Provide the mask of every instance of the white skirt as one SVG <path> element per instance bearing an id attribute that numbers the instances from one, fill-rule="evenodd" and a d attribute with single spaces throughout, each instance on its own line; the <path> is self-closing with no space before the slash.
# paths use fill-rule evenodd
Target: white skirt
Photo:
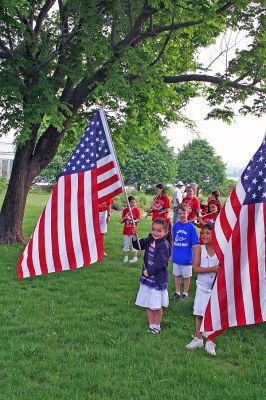
<path id="1" fill-rule="evenodd" d="M 137 296 L 135 304 L 141 307 L 148 308 L 154 310 L 160 309 L 162 307 L 168 307 L 169 303 L 168 291 L 167 289 L 161 290 L 157 290 L 141 283 L 140 282 L 140 287 Z"/>
<path id="2" fill-rule="evenodd" d="M 206 291 L 202 290 L 199 286 L 197 286 L 196 291 L 194 302 L 193 313 L 194 315 L 203 316 L 204 316 L 205 312 L 206 309 L 211 295 L 211 291 Z"/>

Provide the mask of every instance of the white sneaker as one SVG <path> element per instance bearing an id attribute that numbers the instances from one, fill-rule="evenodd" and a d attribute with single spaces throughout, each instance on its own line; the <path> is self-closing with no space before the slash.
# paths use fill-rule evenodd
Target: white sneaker
<path id="1" fill-rule="evenodd" d="M 125 256 L 123 260 L 124 263 L 128 263 L 129 259 L 128 260 L 128 256 Z"/>
<path id="2" fill-rule="evenodd" d="M 198 337 L 193 337 L 193 339 L 190 343 L 186 345 L 186 347 L 188 350 L 192 350 L 198 348 L 202 348 L 204 344 L 203 343 L 203 339 L 199 339 Z"/>
<path id="3" fill-rule="evenodd" d="M 213 356 L 216 356 L 216 352 L 215 348 L 216 346 L 214 342 L 210 340 L 207 340 L 206 344 L 205 345 L 205 351 L 209 354 Z"/>
<path id="4" fill-rule="evenodd" d="M 109 255 L 105 252 L 104 251 L 104 256 L 108 256 Z"/>
<path id="5" fill-rule="evenodd" d="M 135 263 L 139 260 L 135 257 L 133 259 L 129 260 L 129 263 Z"/>

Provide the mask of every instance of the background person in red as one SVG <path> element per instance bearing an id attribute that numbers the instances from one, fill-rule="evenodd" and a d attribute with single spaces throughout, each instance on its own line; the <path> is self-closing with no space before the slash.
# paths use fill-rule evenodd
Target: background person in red
<path id="1" fill-rule="evenodd" d="M 195 225 L 201 229 L 199 237 L 200 244 L 203 244 L 202 235 L 202 230 L 206 224 L 210 223 L 214 224 L 214 223 L 217 218 L 219 214 L 221 209 L 221 205 L 219 201 L 213 200 L 209 202 L 208 203 L 208 207 L 207 214 L 201 217 L 198 217 L 197 222 L 194 222 L 194 226 Z"/>
<path id="2" fill-rule="evenodd" d="M 124 236 L 124 249 L 123 247 L 124 254 L 124 258 L 123 262 L 125 263 L 129 262 L 131 263 L 135 263 L 137 262 L 137 258 L 138 250 L 134 249 L 133 248 L 132 243 L 133 233 L 132 229 L 133 225 L 128 206 L 127 208 L 126 207 L 122 212 L 122 221 L 124 224 L 123 234 Z M 140 212 L 139 208 L 136 207 L 137 203 L 135 197 L 133 196 L 129 196 L 128 199 L 132 214 L 134 221 L 135 224 L 137 225 L 141 218 L 140 216 Z M 131 244 L 133 252 L 133 258 L 129 261 L 128 256 L 130 244 Z"/>
<path id="3" fill-rule="evenodd" d="M 170 222 L 168 217 L 168 213 L 170 210 L 170 200 L 167 194 L 166 193 L 166 189 L 164 185 L 163 184 L 160 184 L 156 185 L 156 195 L 152 208 L 152 221 L 153 221 L 157 218 L 162 218 L 167 220 L 168 221 L 169 220 L 168 225 Z"/>
<path id="4" fill-rule="evenodd" d="M 107 225 L 110 221 L 111 209 L 111 205 L 113 202 L 113 200 L 111 199 L 98 204 L 98 208 L 100 225 L 100 228 L 102 235 L 104 241 L 104 234 L 107 233 Z M 104 252 L 105 257 L 108 254 Z"/>
<path id="5" fill-rule="evenodd" d="M 187 207 L 188 217 L 188 221 L 193 220 L 191 219 L 197 218 L 198 214 L 200 210 L 200 203 L 198 199 L 195 195 L 195 190 L 193 186 L 189 185 L 186 188 L 186 193 L 187 193 L 186 197 L 183 198 L 182 203 L 186 205 Z"/>

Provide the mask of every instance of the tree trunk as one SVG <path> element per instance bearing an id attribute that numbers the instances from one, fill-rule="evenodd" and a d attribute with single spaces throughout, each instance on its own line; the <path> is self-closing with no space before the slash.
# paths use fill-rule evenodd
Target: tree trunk
<path id="1" fill-rule="evenodd" d="M 24 146 L 16 151 L 14 162 L 10 179 L 6 194 L 0 214 L 0 243 L 5 244 L 25 243 L 25 239 L 22 228 L 23 218 L 27 196 L 29 190 L 33 179 L 34 179 L 34 174 L 29 167 L 29 161 L 31 156 L 32 142 L 28 142 Z"/>

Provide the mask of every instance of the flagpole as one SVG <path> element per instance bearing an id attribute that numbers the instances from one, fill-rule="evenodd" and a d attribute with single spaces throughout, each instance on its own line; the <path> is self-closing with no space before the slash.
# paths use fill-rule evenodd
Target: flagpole
<path id="1" fill-rule="evenodd" d="M 136 226 L 129 201 L 128 202 L 128 197 L 121 171 L 119 163 L 114 148 L 114 146 L 111 134 L 109 128 L 108 124 L 104 111 L 102 107 L 99 108 L 99 109 L 101 117 L 105 124 L 108 134 L 110 142 L 109 144 L 112 148 L 112 152 L 115 158 L 116 167 L 121 181 L 123 192 L 124 192 L 126 201 L 133 227 L 137 227 Z M 136 236 L 139 249 L 141 252 L 141 249 L 139 239 L 137 234 L 138 233 L 134 234 Z"/>

